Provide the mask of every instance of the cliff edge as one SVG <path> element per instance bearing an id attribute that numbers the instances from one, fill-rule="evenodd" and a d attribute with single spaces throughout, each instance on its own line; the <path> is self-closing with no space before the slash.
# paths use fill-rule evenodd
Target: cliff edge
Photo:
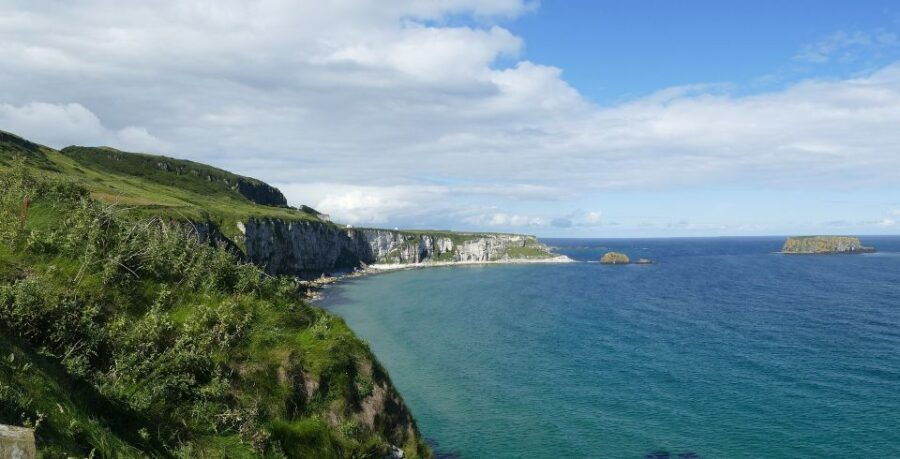
<path id="1" fill-rule="evenodd" d="M 283 206 L 281 193 L 267 184 L 194 163 L 104 149 L 70 149 L 63 153 L 0 131 L 0 315 L 0 424 L 32 428 L 41 457 L 432 457 L 402 397 L 369 348 L 341 319 L 304 301 L 300 284 L 290 276 L 272 276 L 248 261 L 243 225 L 258 221 L 277 221 L 291 228 L 303 222 L 314 235 L 337 236 L 338 260 L 356 261 L 343 245 L 348 230 L 328 222 L 314 211 Z M 285 248 L 279 234 L 272 233 L 271 248 Z"/>
<path id="2" fill-rule="evenodd" d="M 557 256 L 533 236 L 511 234 L 442 232 L 438 231 L 408 231 L 343 227 L 331 224 L 305 221 L 295 222 L 273 219 L 251 219 L 239 224 L 240 240 L 248 258 L 271 274 L 284 274 L 307 277 L 327 272 L 353 269 L 377 264 L 407 265 L 487 262 L 548 259 Z"/>

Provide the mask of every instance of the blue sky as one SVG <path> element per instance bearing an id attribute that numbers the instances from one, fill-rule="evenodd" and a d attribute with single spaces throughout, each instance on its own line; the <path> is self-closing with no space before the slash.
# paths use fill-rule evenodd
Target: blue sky
<path id="1" fill-rule="evenodd" d="M 524 55 L 528 59 L 564 69 L 566 79 L 584 95 L 597 103 L 612 103 L 643 95 L 665 87 L 710 82 L 734 83 L 741 92 L 762 91 L 808 76 L 843 76 L 892 62 L 898 55 L 898 49 L 854 49 L 852 59 L 811 65 L 795 59 L 804 47 L 826 40 L 837 33 L 897 31 L 900 23 L 900 4 L 894 1 L 818 1 L 806 0 L 784 1 L 687 1 L 643 0 L 636 1 L 544 0 L 538 9 L 509 23 L 510 30 L 524 38 L 526 43 Z"/>
<path id="2" fill-rule="evenodd" d="M 539 9 L 508 24 L 510 30 L 526 39 L 525 58 L 564 69 L 564 78 L 594 103 L 611 106 L 667 87 L 703 83 L 722 83 L 733 94 L 745 95 L 776 90 L 806 78 L 844 78 L 886 66 L 900 58 L 900 43 L 895 38 L 889 43 L 859 43 L 859 36 L 900 34 L 900 4 L 892 1 L 705 1 L 678 2 L 659 0 L 624 2 L 600 2 L 588 0 L 544 1 Z M 711 187 L 698 186 L 664 191 L 637 191 L 597 194 L 580 202 L 584 208 L 601 201 L 608 217 L 604 234 L 661 236 L 689 233 L 711 235 L 859 231 L 878 234 L 898 232 L 889 225 L 873 226 L 867 223 L 887 223 L 894 218 L 880 218 L 886 208 L 900 208 L 900 186 L 863 186 L 840 189 L 791 187 L 759 188 L 746 183 Z M 835 54 L 818 59 L 804 55 L 821 47 Z M 900 146 L 888 145 L 895 155 L 900 155 Z"/>
<path id="3" fill-rule="evenodd" d="M 0 128 L 52 146 L 105 145 L 202 161 L 276 184 L 294 205 L 309 204 L 345 223 L 369 226 L 527 232 L 544 236 L 686 236 L 821 233 L 898 234 L 900 225 L 900 3 L 887 1 L 717 1 L 343 0 L 331 2 L 288 2 L 281 0 L 164 0 L 128 3 L 100 0 L 54 3 L 11 0 L 0 5 Z"/>

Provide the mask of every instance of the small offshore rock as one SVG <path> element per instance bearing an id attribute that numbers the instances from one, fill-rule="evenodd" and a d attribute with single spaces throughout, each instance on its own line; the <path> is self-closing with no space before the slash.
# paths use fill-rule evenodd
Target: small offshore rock
<path id="1" fill-rule="evenodd" d="M 642 264 L 644 265 L 649 264 L 653 264 L 656 262 L 652 260 L 647 258 L 640 258 L 634 263 L 638 264 Z"/>
<path id="2" fill-rule="evenodd" d="M 628 256 L 622 253 L 616 252 L 608 252 L 602 256 L 600 260 L 600 264 L 629 264 L 630 260 Z"/>

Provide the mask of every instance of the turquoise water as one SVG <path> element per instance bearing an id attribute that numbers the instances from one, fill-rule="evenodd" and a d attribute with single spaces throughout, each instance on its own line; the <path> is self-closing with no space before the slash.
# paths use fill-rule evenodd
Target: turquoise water
<path id="1" fill-rule="evenodd" d="M 442 454 L 470 457 L 692 457 L 715 458 L 766 457 L 900 457 L 900 238 L 862 238 L 882 251 L 878 254 L 845 256 L 790 256 L 770 254 L 781 246 L 782 238 L 749 238 L 614 240 L 547 240 L 578 260 L 594 260 L 608 248 L 659 260 L 652 266 L 606 266 L 595 263 L 451 267 L 387 273 L 342 283 L 328 290 L 323 305 L 345 318 L 351 327 L 368 341 L 412 409 L 422 431 Z"/>

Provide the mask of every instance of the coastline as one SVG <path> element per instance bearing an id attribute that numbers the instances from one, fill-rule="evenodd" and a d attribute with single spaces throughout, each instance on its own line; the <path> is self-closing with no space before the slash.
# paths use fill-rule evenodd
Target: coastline
<path id="1" fill-rule="evenodd" d="M 323 296 L 322 290 L 327 286 L 343 280 L 396 271 L 437 267 L 484 265 L 536 264 L 576 263 L 577 261 L 565 255 L 557 255 L 549 258 L 531 259 L 509 259 L 485 261 L 441 261 L 405 264 L 401 263 L 391 263 L 367 265 L 349 272 L 331 275 L 325 275 L 313 280 L 301 280 L 299 284 L 306 289 L 306 301 L 315 302 L 321 300 Z"/>
<path id="2" fill-rule="evenodd" d="M 525 258 L 521 259 L 510 259 L 486 261 L 445 261 L 429 262 L 405 264 L 401 263 L 393 264 L 375 264 L 366 266 L 362 271 L 382 272 L 399 270 L 446 266 L 467 265 L 498 264 L 529 264 L 552 263 L 572 263 L 576 261 L 565 255 L 558 255 L 553 257 L 530 259 Z"/>

